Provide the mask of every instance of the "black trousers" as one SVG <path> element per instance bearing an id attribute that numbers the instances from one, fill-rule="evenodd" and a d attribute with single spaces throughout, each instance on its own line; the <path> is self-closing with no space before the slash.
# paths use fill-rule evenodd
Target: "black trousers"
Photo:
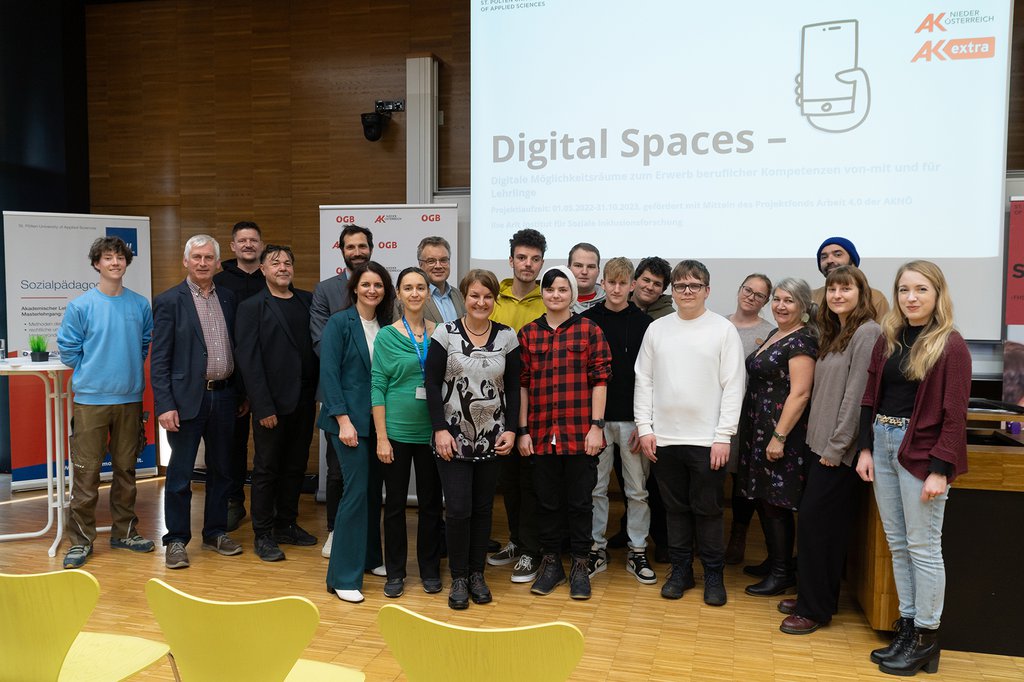
<path id="1" fill-rule="evenodd" d="M 571 555 L 575 557 L 588 557 L 592 544 L 593 491 L 597 481 L 597 458 L 583 454 L 571 455 L 533 455 L 533 479 L 537 500 L 537 519 L 541 551 L 545 554 L 560 554 L 564 534 L 564 521 L 567 520 Z"/>
<path id="2" fill-rule="evenodd" d="M 250 500 L 253 530 L 256 536 L 269 533 L 276 527 L 284 527 L 295 523 L 298 515 L 298 503 L 308 459 L 313 432 L 315 405 L 313 394 L 300 396 L 296 410 L 289 415 L 277 415 L 278 423 L 273 429 L 264 427 L 255 419 L 253 425 L 254 452 L 251 496 Z"/>
<path id="3" fill-rule="evenodd" d="M 823 624 L 829 623 L 837 609 L 841 580 L 853 518 L 853 494 L 860 479 L 853 468 L 841 464 L 837 467 L 823 466 L 814 454 L 799 509 L 798 540 L 799 550 L 797 560 L 799 574 L 797 614 Z"/>
<path id="4" fill-rule="evenodd" d="M 250 422 L 254 421 L 251 412 L 247 412 L 244 416 L 236 417 L 232 439 L 229 474 L 230 479 L 228 495 L 229 502 L 243 504 L 245 500 L 244 482 L 246 478 L 248 463 L 248 445 L 250 430 Z"/>
<path id="5" fill-rule="evenodd" d="M 449 568 L 452 578 L 466 577 L 473 572 L 483 572 L 492 522 L 494 496 L 500 467 L 499 459 L 475 461 L 454 459 L 447 461 L 437 457 L 436 464 L 444 494 L 445 506 L 445 521 Z"/>
<path id="6" fill-rule="evenodd" d="M 540 554 L 540 540 L 538 534 L 538 523 L 537 514 L 538 504 L 534 484 L 534 470 L 535 457 L 522 457 L 514 451 L 500 460 L 499 484 L 502 492 L 510 531 L 510 540 L 525 553 L 535 557 Z"/>
<path id="7" fill-rule="evenodd" d="M 411 468 L 415 466 L 418 523 L 417 528 L 416 552 L 421 579 L 440 578 L 441 520 L 442 504 L 441 485 L 434 455 L 429 444 L 411 444 L 390 440 L 394 455 L 392 463 L 380 465 L 386 493 L 384 508 L 384 556 L 388 579 L 405 578 L 408 549 L 406 522 L 407 498 Z"/>
<path id="8" fill-rule="evenodd" d="M 656 450 L 659 487 L 666 512 L 668 550 L 672 565 L 689 565 L 693 558 L 693 543 L 695 531 L 704 571 L 721 571 L 724 567 L 723 516 L 722 508 L 725 467 L 715 470 L 710 468 L 710 447 L 682 445 L 660 447 Z"/>

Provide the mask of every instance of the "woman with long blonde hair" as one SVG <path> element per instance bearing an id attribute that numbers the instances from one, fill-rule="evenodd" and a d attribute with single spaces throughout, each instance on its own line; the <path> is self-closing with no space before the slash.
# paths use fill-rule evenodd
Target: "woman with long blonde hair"
<path id="1" fill-rule="evenodd" d="M 929 673 L 937 672 L 940 652 L 937 634 L 943 605 L 945 576 L 941 547 L 941 528 L 950 482 L 967 471 L 966 418 L 971 379 L 971 358 L 965 341 L 953 327 L 952 305 L 945 277 L 936 264 L 921 260 L 904 264 L 897 272 L 893 296 L 895 304 L 882 322 L 882 333 L 873 350 L 862 407 L 857 471 L 863 480 L 873 482 L 875 497 L 892 557 L 900 615 L 894 626 L 895 635 L 891 645 L 871 652 L 871 659 L 886 673 L 909 677 L 922 669 Z"/>

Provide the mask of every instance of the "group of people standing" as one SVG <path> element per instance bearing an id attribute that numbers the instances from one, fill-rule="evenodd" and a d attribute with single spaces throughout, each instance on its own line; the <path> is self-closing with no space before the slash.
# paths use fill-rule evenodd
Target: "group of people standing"
<path id="1" fill-rule="evenodd" d="M 411 471 L 415 471 L 417 510 L 416 557 L 424 592 L 442 592 L 441 557 L 447 551 L 451 609 L 492 601 L 484 566 L 514 564 L 510 579 L 546 596 L 567 581 L 572 599 L 590 598 L 590 577 L 608 568 L 608 486 L 612 470 L 618 471 L 627 504 L 621 543 L 628 548 L 625 567 L 642 585 L 659 580 L 646 554 L 649 534 L 672 566 L 660 594 L 674 600 L 696 585 L 692 561 L 702 560 L 705 604 L 725 605 L 724 565 L 742 562 L 747 526 L 757 511 L 769 553 L 765 563 L 744 569 L 761 580 L 745 588 L 754 596 L 780 595 L 796 586 L 797 598 L 780 601 L 783 633 L 807 634 L 828 623 L 836 612 L 857 480 L 871 481 L 892 555 L 901 609 L 892 644 L 871 654 L 884 672 L 906 674 L 938 668 L 937 634 L 944 590 L 940 527 L 950 482 L 966 470 L 965 421 L 971 374 L 970 354 L 953 325 L 949 291 L 940 269 L 928 261 L 907 262 L 897 273 L 890 310 L 881 292 L 870 289 L 854 245 L 842 237 L 828 238 L 816 252 L 826 285 L 813 293 L 803 280 L 751 274 L 739 286 L 736 311 L 726 318 L 707 309 L 711 273 L 698 261 L 610 259 L 601 272 L 599 249 L 588 243 L 574 245 L 566 266 L 543 268 L 547 242 L 537 230 L 520 230 L 509 240 L 512 277 L 500 282 L 490 270 L 470 270 L 456 289 L 448 285 L 451 247 L 440 237 L 427 237 L 417 247 L 417 264 L 393 276 L 373 260 L 371 231 L 349 224 L 338 238 L 346 268 L 308 292 L 293 288 L 294 255 L 287 246 L 263 245 L 258 225 L 236 224 L 231 246 L 236 256 L 218 277 L 219 245 L 211 236 L 197 234 L 185 246 L 186 281 L 155 298 L 154 312 L 120 283 L 132 254 L 117 238 L 98 239 L 89 256 L 101 284 L 69 305 L 57 342 L 65 362 L 74 368 L 75 412 L 72 457 L 76 470 L 65 568 L 82 566 L 92 551 L 99 466 L 109 438 L 114 464 L 112 547 L 148 553 L 155 545 L 138 533 L 133 507 L 144 363 L 152 337 L 151 371 L 158 418 L 173 449 L 165 489 L 167 567 L 189 566 L 191 480 L 199 442 L 204 441 L 207 470 L 202 547 L 230 557 L 243 550 L 228 534 L 245 514 L 242 489 L 250 418 L 255 446 L 250 505 L 257 557 L 269 562 L 285 559 L 280 544 L 313 545 L 319 541 L 295 523 L 315 413 L 328 441 L 328 591 L 348 602 L 361 602 L 364 573 L 382 574 L 387 598 L 404 594 L 407 558 L 406 503 Z M 499 483 L 508 515 L 510 541 L 502 547 L 490 539 L 494 496 Z M 733 521 L 728 545 L 722 518 L 726 472 L 733 473 Z M 769 303 L 774 325 L 759 315 Z"/>

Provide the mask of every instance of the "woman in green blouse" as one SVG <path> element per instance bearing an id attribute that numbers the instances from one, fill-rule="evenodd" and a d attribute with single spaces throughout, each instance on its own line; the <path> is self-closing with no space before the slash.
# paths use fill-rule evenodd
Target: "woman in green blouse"
<path id="1" fill-rule="evenodd" d="M 385 566 L 388 574 L 384 590 L 386 597 L 397 598 L 404 593 L 407 555 L 406 504 L 411 467 L 415 466 L 418 507 L 417 558 L 424 591 L 433 594 L 441 591 L 440 564 L 442 495 L 439 477 L 431 449 L 432 428 L 428 411 L 424 383 L 424 368 L 434 324 L 424 319 L 423 310 L 430 295 L 427 275 L 418 268 L 407 268 L 399 274 L 396 288 L 402 314 L 397 321 L 381 330 L 376 340 L 372 372 L 371 403 L 377 438 L 377 455 L 382 465 L 386 497 L 384 509 Z"/>

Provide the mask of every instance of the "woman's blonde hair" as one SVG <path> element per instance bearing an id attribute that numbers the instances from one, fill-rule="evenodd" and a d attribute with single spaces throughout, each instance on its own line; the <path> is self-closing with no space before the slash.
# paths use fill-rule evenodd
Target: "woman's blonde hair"
<path id="1" fill-rule="evenodd" d="M 910 380 L 921 381 L 938 361 L 944 352 L 950 334 L 954 331 L 952 303 L 945 278 L 940 268 L 930 261 L 916 260 L 902 265 L 896 274 L 893 290 L 893 305 L 882 322 L 883 336 L 886 342 L 886 355 L 890 356 L 901 346 L 903 330 L 910 324 L 899 306 L 899 281 L 905 272 L 915 272 L 926 278 L 935 290 L 936 300 L 932 318 L 925 326 L 917 340 L 913 345 L 903 368 L 904 375 Z"/>

